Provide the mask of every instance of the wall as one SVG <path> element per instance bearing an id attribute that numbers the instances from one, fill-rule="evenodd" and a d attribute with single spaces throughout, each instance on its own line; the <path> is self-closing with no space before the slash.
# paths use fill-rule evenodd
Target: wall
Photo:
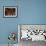
<path id="1" fill-rule="evenodd" d="M 7 44 L 8 42 L 7 35 L 8 37 L 9 32 L 12 32 L 10 31 L 15 32 L 17 33 L 18 32 L 17 27 L 18 24 L 46 24 L 46 0 L 1 0 L 0 3 L 0 44 Z M 13 6 L 11 5 L 19 7 L 18 8 L 18 16 L 15 18 L 3 18 L 3 6 Z M 17 44 L 17 39 L 16 42 Z"/>
<path id="2" fill-rule="evenodd" d="M 20 0 L 20 5 L 19 3 L 20 7 L 20 14 L 22 14 L 18 17 L 20 17 L 20 22 L 18 23 L 25 24 L 46 24 L 46 20 L 45 22 L 46 16 L 46 0 Z"/>
<path id="3" fill-rule="evenodd" d="M 0 44 L 7 44 L 9 42 L 8 37 L 9 33 L 12 32 L 16 32 L 16 36 L 18 33 L 17 34 L 18 30 L 17 32 L 17 27 L 18 19 L 16 18 L 4 18 L 3 15 L 3 7 L 8 6 L 16 6 L 17 8 L 17 0 L 0 0 Z M 17 38 L 18 39 L 17 37 L 15 43 L 19 43 L 18 42 Z"/>

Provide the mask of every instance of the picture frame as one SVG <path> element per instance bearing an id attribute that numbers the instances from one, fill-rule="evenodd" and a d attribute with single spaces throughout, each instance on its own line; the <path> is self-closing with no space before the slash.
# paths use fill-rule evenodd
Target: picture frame
<path id="1" fill-rule="evenodd" d="M 4 17 L 8 17 L 12 18 L 13 17 L 17 17 L 17 7 L 15 6 L 4 6 L 3 9 L 3 15 Z"/>

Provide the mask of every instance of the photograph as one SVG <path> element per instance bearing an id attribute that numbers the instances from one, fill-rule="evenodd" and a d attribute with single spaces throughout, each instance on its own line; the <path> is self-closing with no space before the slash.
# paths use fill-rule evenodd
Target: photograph
<path id="1" fill-rule="evenodd" d="M 16 17 L 17 15 L 17 7 L 13 6 L 5 6 L 4 9 L 4 17 Z"/>

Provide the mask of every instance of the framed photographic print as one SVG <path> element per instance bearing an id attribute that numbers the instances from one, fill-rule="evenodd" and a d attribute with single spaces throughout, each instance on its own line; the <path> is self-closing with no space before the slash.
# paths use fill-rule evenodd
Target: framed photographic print
<path id="1" fill-rule="evenodd" d="M 3 13 L 4 17 L 16 17 L 17 15 L 17 7 L 15 6 L 4 6 L 4 12 L 3 10 L 4 15 Z"/>

